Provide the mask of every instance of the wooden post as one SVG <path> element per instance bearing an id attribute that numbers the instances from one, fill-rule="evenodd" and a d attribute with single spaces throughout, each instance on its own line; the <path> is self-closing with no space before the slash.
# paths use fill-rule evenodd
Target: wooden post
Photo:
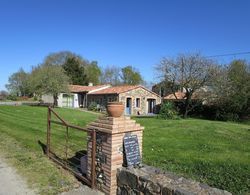
<path id="1" fill-rule="evenodd" d="M 46 153 L 49 158 L 50 156 L 50 143 L 51 129 L 51 111 L 49 106 L 48 108 L 47 123 L 47 146 L 46 150 L 47 148 Z"/>

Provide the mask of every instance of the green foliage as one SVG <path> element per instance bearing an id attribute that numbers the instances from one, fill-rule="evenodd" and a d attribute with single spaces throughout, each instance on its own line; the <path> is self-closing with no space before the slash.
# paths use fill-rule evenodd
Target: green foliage
<path id="1" fill-rule="evenodd" d="M 176 111 L 174 106 L 173 103 L 169 102 L 164 102 L 166 103 L 162 103 L 162 105 L 161 105 L 159 114 L 160 118 L 167 119 L 175 119 L 179 118 L 177 116 L 177 111 Z"/>
<path id="2" fill-rule="evenodd" d="M 76 57 L 68 57 L 66 60 L 66 61 L 62 66 L 65 71 L 65 72 L 70 78 L 72 82 L 72 84 L 79 85 L 86 85 L 87 83 L 87 77 L 86 75 L 84 66 L 82 60 Z"/>
<path id="3" fill-rule="evenodd" d="M 57 65 L 48 65 L 44 64 L 36 67 L 32 70 L 30 82 L 32 85 L 33 92 L 40 95 L 46 94 L 50 94 L 53 95 L 54 99 L 54 105 L 57 105 L 57 97 L 58 93 L 63 92 L 67 92 L 68 90 L 69 79 L 62 67 Z"/>
<path id="4" fill-rule="evenodd" d="M 87 60 L 83 59 L 81 56 L 68 51 L 64 51 L 60 52 L 52 53 L 45 58 L 44 64 L 51 65 L 62 66 L 66 73 L 69 77 L 71 80 L 72 84 L 79 85 L 86 85 L 90 82 L 94 84 L 94 85 L 99 84 L 100 80 L 101 71 L 99 67 L 98 66 L 96 61 L 91 62 L 91 63 Z"/>
<path id="5" fill-rule="evenodd" d="M 137 71 L 131 66 L 127 66 L 121 69 L 121 79 L 123 84 L 134 85 L 140 84 L 144 81 L 143 80 L 140 73 Z"/>
<path id="6" fill-rule="evenodd" d="M 96 85 L 100 83 L 101 70 L 98 65 L 97 62 L 98 61 L 94 61 L 92 62 L 86 66 L 86 71 L 87 79 L 88 83 L 94 83 L 92 84 Z"/>
<path id="7" fill-rule="evenodd" d="M 240 60 L 235 60 L 230 63 L 228 68 L 222 69 L 216 80 L 213 83 L 214 90 L 216 94 L 215 100 L 213 103 L 217 106 L 216 117 L 222 120 L 237 120 L 245 117 L 250 115 L 250 65 L 246 61 Z"/>
<path id="8" fill-rule="evenodd" d="M 6 87 L 10 92 L 11 94 L 15 94 L 17 96 L 25 96 L 30 95 L 30 88 L 28 80 L 29 78 L 29 74 L 25 72 L 21 67 L 20 70 L 18 72 L 14 73 L 10 76 L 8 80 L 8 85 L 7 83 Z"/>
<path id="9" fill-rule="evenodd" d="M 17 96 L 14 94 L 9 94 L 7 97 L 8 100 L 16 101 L 17 100 Z"/>
<path id="10" fill-rule="evenodd" d="M 97 103 L 95 102 L 91 102 L 88 107 L 88 110 L 93 111 L 97 111 Z"/>

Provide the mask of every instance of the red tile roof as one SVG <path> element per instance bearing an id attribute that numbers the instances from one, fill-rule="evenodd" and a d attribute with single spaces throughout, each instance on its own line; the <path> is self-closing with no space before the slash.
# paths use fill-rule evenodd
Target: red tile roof
<path id="1" fill-rule="evenodd" d="M 118 94 L 122 93 L 135 89 L 139 87 L 143 87 L 139 85 L 125 85 L 123 86 L 117 86 L 111 87 L 104 89 L 100 90 L 90 93 L 91 94 Z"/>
<path id="2" fill-rule="evenodd" d="M 105 86 L 109 86 L 107 85 L 103 85 L 89 86 L 73 85 L 69 85 L 69 88 L 70 92 L 90 92 L 90 91 L 105 87 Z"/>

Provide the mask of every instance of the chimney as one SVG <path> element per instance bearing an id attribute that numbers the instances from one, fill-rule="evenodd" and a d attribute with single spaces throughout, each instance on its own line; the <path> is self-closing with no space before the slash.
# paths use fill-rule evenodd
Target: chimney
<path id="1" fill-rule="evenodd" d="M 87 84 L 89 85 L 87 86 L 93 86 L 93 83 L 91 82 Z"/>

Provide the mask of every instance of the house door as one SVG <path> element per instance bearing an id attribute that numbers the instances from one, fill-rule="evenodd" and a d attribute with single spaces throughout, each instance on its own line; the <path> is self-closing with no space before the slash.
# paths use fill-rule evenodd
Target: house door
<path id="1" fill-rule="evenodd" d="M 127 98 L 126 101 L 126 115 L 131 115 L 132 99 L 131 98 Z"/>
<path id="2" fill-rule="evenodd" d="M 149 99 L 147 100 L 148 104 L 148 113 L 154 113 L 154 108 L 156 104 L 156 100 L 154 99 Z"/>
<path id="3" fill-rule="evenodd" d="M 73 102 L 74 104 L 74 95 L 67 94 L 63 94 L 62 105 L 64 107 L 74 107 L 73 104 L 74 106 Z"/>

